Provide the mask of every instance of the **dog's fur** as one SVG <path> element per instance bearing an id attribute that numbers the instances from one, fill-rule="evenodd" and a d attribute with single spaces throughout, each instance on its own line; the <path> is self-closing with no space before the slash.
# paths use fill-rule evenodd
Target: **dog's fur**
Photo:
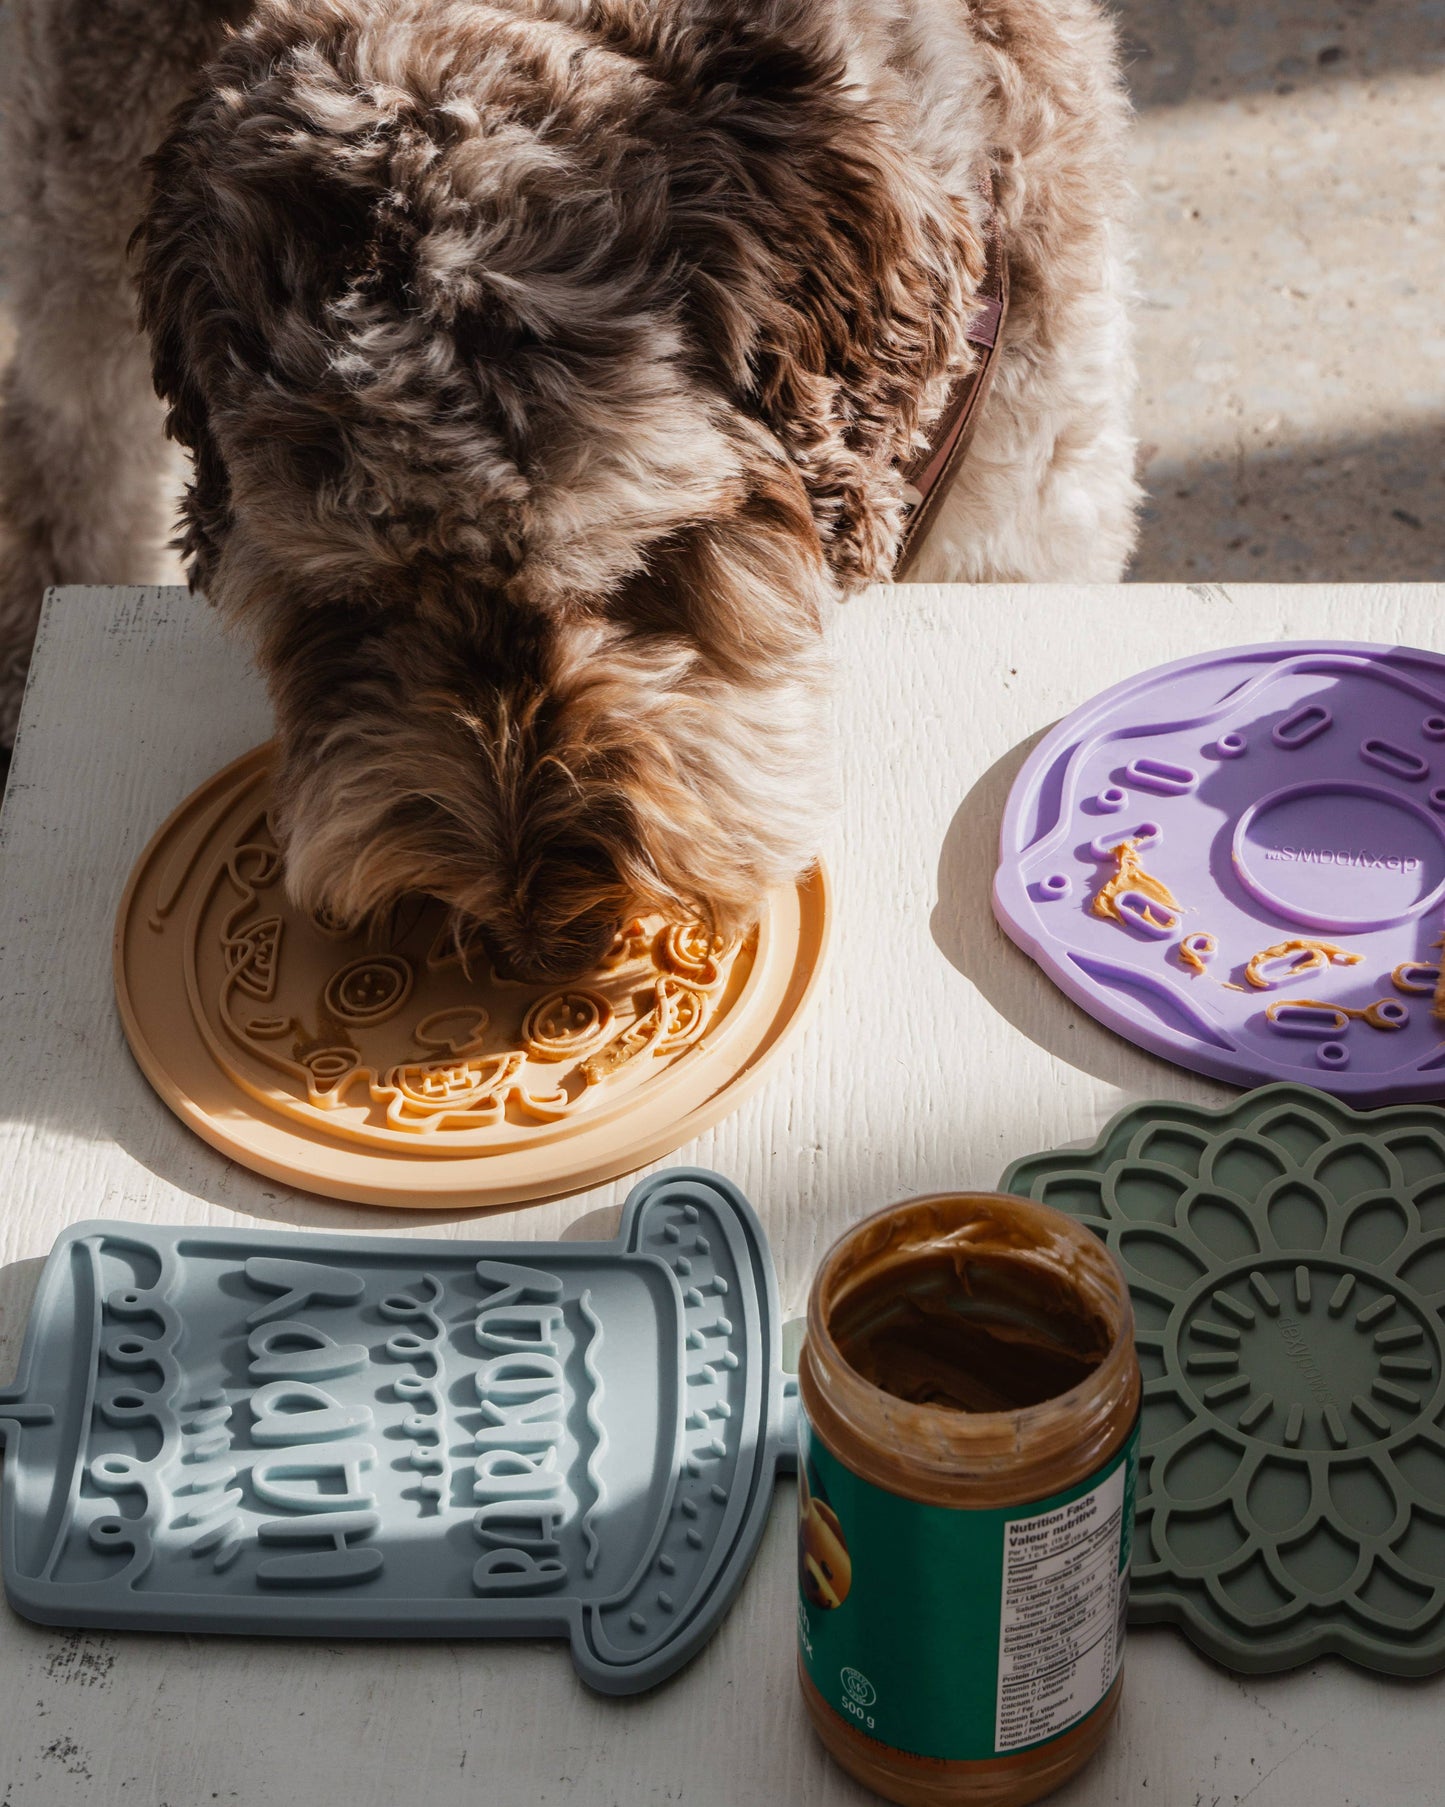
<path id="1" fill-rule="evenodd" d="M 905 503 L 900 470 L 976 353 L 964 339 L 989 230 L 980 179 L 992 170 L 1014 298 L 983 425 L 911 573 L 918 578 L 1112 580 L 1134 529 L 1120 94 L 1110 29 L 1092 0 L 183 0 L 21 0 L 26 85 L 11 105 L 25 249 L 17 274 L 21 337 L 0 422 L 0 638 L 19 655 L 46 582 L 142 577 L 160 454 L 127 307 L 120 239 L 135 223 L 140 304 L 170 431 L 194 455 L 181 538 L 193 581 L 253 638 L 279 718 L 278 821 L 297 898 L 349 920 L 419 887 L 484 921 L 516 970 L 562 975 L 585 967 L 635 909 L 685 910 L 732 929 L 814 856 L 826 763 L 820 626 L 833 599 L 891 572 Z M 207 56 L 202 83 L 163 129 L 163 116 Z M 158 141 L 148 203 L 138 161 Z M 102 146 L 97 113 L 126 127 Z"/>

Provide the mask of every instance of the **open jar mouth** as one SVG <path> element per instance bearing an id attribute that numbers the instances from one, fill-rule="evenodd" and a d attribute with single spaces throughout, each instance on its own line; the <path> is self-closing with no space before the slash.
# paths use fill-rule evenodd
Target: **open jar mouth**
<path id="1" fill-rule="evenodd" d="M 825 1256 L 810 1296 L 803 1362 L 805 1408 L 827 1442 L 844 1441 L 839 1457 L 896 1491 L 941 1498 L 979 1486 L 992 1497 L 1037 1498 L 1069 1483 L 1100 1448 L 1124 1439 L 1138 1414 L 1139 1385 L 1128 1289 L 1114 1258 L 1086 1226 L 1048 1206 L 999 1194 L 959 1193 L 920 1197 L 880 1212 L 847 1231 Z"/>

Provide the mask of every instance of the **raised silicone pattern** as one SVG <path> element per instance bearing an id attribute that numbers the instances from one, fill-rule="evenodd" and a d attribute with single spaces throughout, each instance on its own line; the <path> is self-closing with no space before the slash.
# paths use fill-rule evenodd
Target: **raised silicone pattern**
<path id="1" fill-rule="evenodd" d="M 1362 1114 L 1314 1089 L 1275 1084 L 1218 1111 L 1161 1102 L 1135 1106 L 1116 1117 L 1092 1147 L 1029 1156 L 1008 1168 L 1001 1186 L 1083 1218 L 1116 1254 L 1129 1281 L 1145 1387 L 1131 1615 L 1135 1623 L 1175 1622 L 1211 1657 L 1250 1674 L 1283 1669 L 1332 1653 L 1388 1674 L 1422 1675 L 1445 1667 L 1445 1112 L 1417 1105 Z"/>
<path id="2" fill-rule="evenodd" d="M 1445 656 L 1407 648 L 1350 643 L 1297 643 L 1227 649 L 1150 670 L 1092 699 L 1047 734 L 1023 765 L 1004 812 L 994 906 L 1004 928 L 1069 996 L 1110 1028 L 1168 1059 L 1243 1086 L 1276 1079 L 1318 1085 L 1360 1104 L 1436 1100 L 1445 1088 L 1445 1047 L 1428 1007 L 1400 1013 L 1399 1004 L 1438 982 L 1445 906 Z M 1266 950 L 1316 940 L 1340 948 L 1327 968 L 1276 963 L 1267 997 L 1250 973 Z M 1296 997 L 1322 1007 L 1316 1014 L 1291 1007 Z M 1206 936 L 1210 959 L 1195 957 Z"/>
<path id="3" fill-rule="evenodd" d="M 515 1204 L 592 1186 L 670 1151 L 735 1106 L 756 1081 L 809 998 L 823 957 L 829 912 L 822 874 L 773 894 L 761 925 L 744 939 L 723 944 L 698 925 L 649 917 L 626 925 L 596 972 L 565 986 L 518 984 L 496 974 L 480 939 L 459 944 L 440 904 L 410 899 L 374 930 L 355 933 L 297 910 L 284 895 L 282 859 L 269 822 L 269 750 L 262 747 L 229 767 L 185 802 L 142 855 L 118 912 L 114 970 L 121 1018 L 135 1056 L 164 1101 L 214 1146 L 248 1166 L 291 1184 L 353 1201 L 408 1206 Z"/>
<path id="4" fill-rule="evenodd" d="M 776 1471 L 795 1462 L 794 1382 L 782 1374 L 776 1289 L 764 1235 L 746 1199 L 719 1175 L 678 1169 L 634 1188 L 613 1243 L 495 1244 L 81 1224 L 59 1237 L 39 1281 L 16 1384 L 0 1393 L 0 1441 L 5 1447 L 0 1552 L 10 1604 L 41 1623 L 109 1628 L 339 1636 L 567 1636 L 582 1679 L 606 1693 L 635 1693 L 673 1672 L 707 1639 L 742 1581 L 766 1521 Z"/>

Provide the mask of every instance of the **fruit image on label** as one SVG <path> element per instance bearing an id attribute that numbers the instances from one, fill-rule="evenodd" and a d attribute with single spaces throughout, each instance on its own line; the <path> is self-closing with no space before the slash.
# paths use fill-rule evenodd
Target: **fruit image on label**
<path id="1" fill-rule="evenodd" d="M 852 1565 L 845 1536 L 837 1515 L 827 1501 L 815 1495 L 816 1471 L 812 1477 L 804 1464 L 799 1471 L 799 1541 L 798 1556 L 800 1589 L 805 1600 L 815 1607 L 831 1609 L 840 1605 L 851 1589 Z"/>

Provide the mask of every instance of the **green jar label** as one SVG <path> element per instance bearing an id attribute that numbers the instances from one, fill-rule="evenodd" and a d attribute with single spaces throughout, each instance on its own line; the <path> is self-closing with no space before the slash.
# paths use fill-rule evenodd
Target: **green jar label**
<path id="1" fill-rule="evenodd" d="M 862 1480 L 824 1448 L 800 1413 L 799 1638 L 803 1664 L 825 1702 L 864 1734 L 901 1751 L 946 1760 L 981 1760 L 1034 1748 L 1061 1735 L 1089 1714 L 1107 1694 L 1121 1668 L 1137 1470 L 1138 1426 L 1104 1466 L 1071 1488 L 1048 1498 L 1002 1509 L 976 1510 L 917 1503 Z"/>

